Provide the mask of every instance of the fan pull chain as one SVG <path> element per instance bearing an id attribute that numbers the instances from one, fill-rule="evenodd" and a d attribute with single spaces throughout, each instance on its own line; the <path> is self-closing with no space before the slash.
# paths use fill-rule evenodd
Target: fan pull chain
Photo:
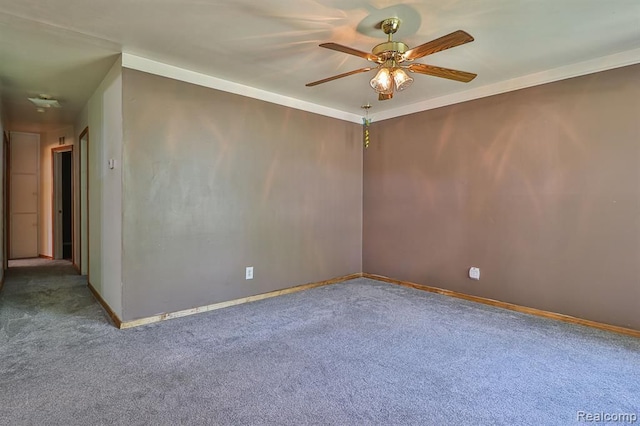
<path id="1" fill-rule="evenodd" d="M 369 130 L 370 120 L 365 118 L 363 118 L 364 138 L 364 147 L 367 148 L 369 147 L 370 139 Z"/>
<path id="2" fill-rule="evenodd" d="M 364 141 L 363 141 L 365 149 L 369 147 L 370 141 L 370 136 L 369 127 L 371 123 L 371 119 L 368 116 L 368 112 L 371 107 L 370 103 L 366 105 L 361 106 L 365 111 L 365 115 L 362 120 L 363 120 L 363 137 Z"/>

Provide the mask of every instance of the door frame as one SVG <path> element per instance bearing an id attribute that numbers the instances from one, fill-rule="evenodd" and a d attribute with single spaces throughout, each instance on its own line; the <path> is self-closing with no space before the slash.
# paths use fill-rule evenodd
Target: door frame
<path id="1" fill-rule="evenodd" d="M 75 267 L 75 252 L 76 248 L 74 243 L 75 237 L 75 231 L 74 227 L 75 221 L 75 200 L 74 181 L 75 173 L 74 166 L 73 145 L 65 145 L 51 148 L 51 158 L 52 164 L 51 169 L 52 173 L 51 208 L 52 257 L 55 259 L 62 259 L 63 255 L 62 244 L 63 244 L 62 229 L 63 227 L 60 216 L 55 211 L 62 207 L 57 205 L 62 197 L 61 192 L 61 158 L 60 154 L 67 152 L 71 152 L 71 233 L 72 249 L 71 260 Z"/>
<path id="2" fill-rule="evenodd" d="M 9 159 L 10 151 L 10 143 L 9 134 L 7 131 L 3 131 L 3 162 L 2 166 L 3 186 L 2 190 L 3 192 L 3 205 L 4 223 L 1 225 L 4 226 L 3 239 L 2 243 L 3 245 L 3 257 L 2 262 L 4 271 L 8 270 L 8 264 L 10 241 L 10 228 L 9 224 L 10 208 L 10 163 Z"/>
<path id="3" fill-rule="evenodd" d="M 87 279 L 89 283 L 90 269 L 90 224 L 89 220 L 90 216 L 89 189 L 89 173 L 90 169 L 89 154 L 89 128 L 87 125 L 78 137 L 78 191 L 79 207 L 78 212 L 79 218 L 78 225 L 78 232 L 79 262 L 80 274 L 82 274 L 83 267 L 86 263 Z M 83 203 L 86 203 L 86 259 L 82 258 L 83 248 L 83 234 L 82 219 Z M 83 176 L 82 163 L 83 157 L 86 169 L 85 176 L 86 182 L 84 182 L 86 189 L 84 194 L 82 189 L 83 181 L 82 183 Z M 83 151 L 83 140 L 87 142 Z"/>

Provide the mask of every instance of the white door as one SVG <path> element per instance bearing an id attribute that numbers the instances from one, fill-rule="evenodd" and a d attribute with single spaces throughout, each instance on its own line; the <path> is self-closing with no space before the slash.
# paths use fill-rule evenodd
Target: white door
<path id="1" fill-rule="evenodd" d="M 9 154 L 10 186 L 10 248 L 9 259 L 38 257 L 38 209 L 39 167 L 39 134 L 11 133 Z"/>

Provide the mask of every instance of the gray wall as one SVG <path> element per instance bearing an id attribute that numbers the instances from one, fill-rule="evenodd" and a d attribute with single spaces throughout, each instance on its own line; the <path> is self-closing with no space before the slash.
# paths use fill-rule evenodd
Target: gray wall
<path id="1" fill-rule="evenodd" d="M 374 124 L 371 131 L 371 145 L 364 156 L 363 270 L 367 272 L 622 326 L 640 329 L 640 119 L 640 66 L 631 66 L 407 116 Z M 469 266 L 481 267 L 480 282 L 466 278 Z"/>
<path id="2" fill-rule="evenodd" d="M 361 129 L 358 125 L 124 68 L 123 78 L 123 321 L 219 302 L 311 282 L 315 282 L 361 271 L 362 223 L 362 160 Z M 245 266 L 254 266 L 255 279 L 244 280 Z"/>
<path id="3" fill-rule="evenodd" d="M 122 314 L 122 302 L 121 241 L 122 231 L 121 227 L 122 209 L 121 205 L 122 179 L 121 159 L 122 147 L 122 74 L 121 59 L 118 58 L 77 118 L 74 127 L 76 131 L 73 142 L 78 141 L 79 134 L 85 127 L 89 128 L 90 140 L 88 152 L 90 166 L 88 179 L 89 195 L 89 261 L 90 265 L 82 265 L 83 272 L 89 272 L 88 280 L 110 307 L 113 312 L 121 318 Z M 110 158 L 116 159 L 116 166 L 113 170 L 107 166 Z M 79 145 L 73 155 L 78 156 L 80 152 Z"/>

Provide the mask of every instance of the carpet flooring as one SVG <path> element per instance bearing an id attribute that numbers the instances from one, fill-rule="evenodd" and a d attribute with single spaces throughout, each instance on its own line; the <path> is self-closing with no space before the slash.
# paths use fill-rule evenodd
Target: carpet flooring
<path id="1" fill-rule="evenodd" d="M 91 295 L 84 280 L 64 261 L 40 261 L 41 265 L 13 264 L 0 297 L 0 425 L 263 425 L 570 425 L 600 418 L 630 423 L 640 415 L 640 339 L 553 321 L 366 279 L 360 279 L 127 330 L 116 330 Z"/>

